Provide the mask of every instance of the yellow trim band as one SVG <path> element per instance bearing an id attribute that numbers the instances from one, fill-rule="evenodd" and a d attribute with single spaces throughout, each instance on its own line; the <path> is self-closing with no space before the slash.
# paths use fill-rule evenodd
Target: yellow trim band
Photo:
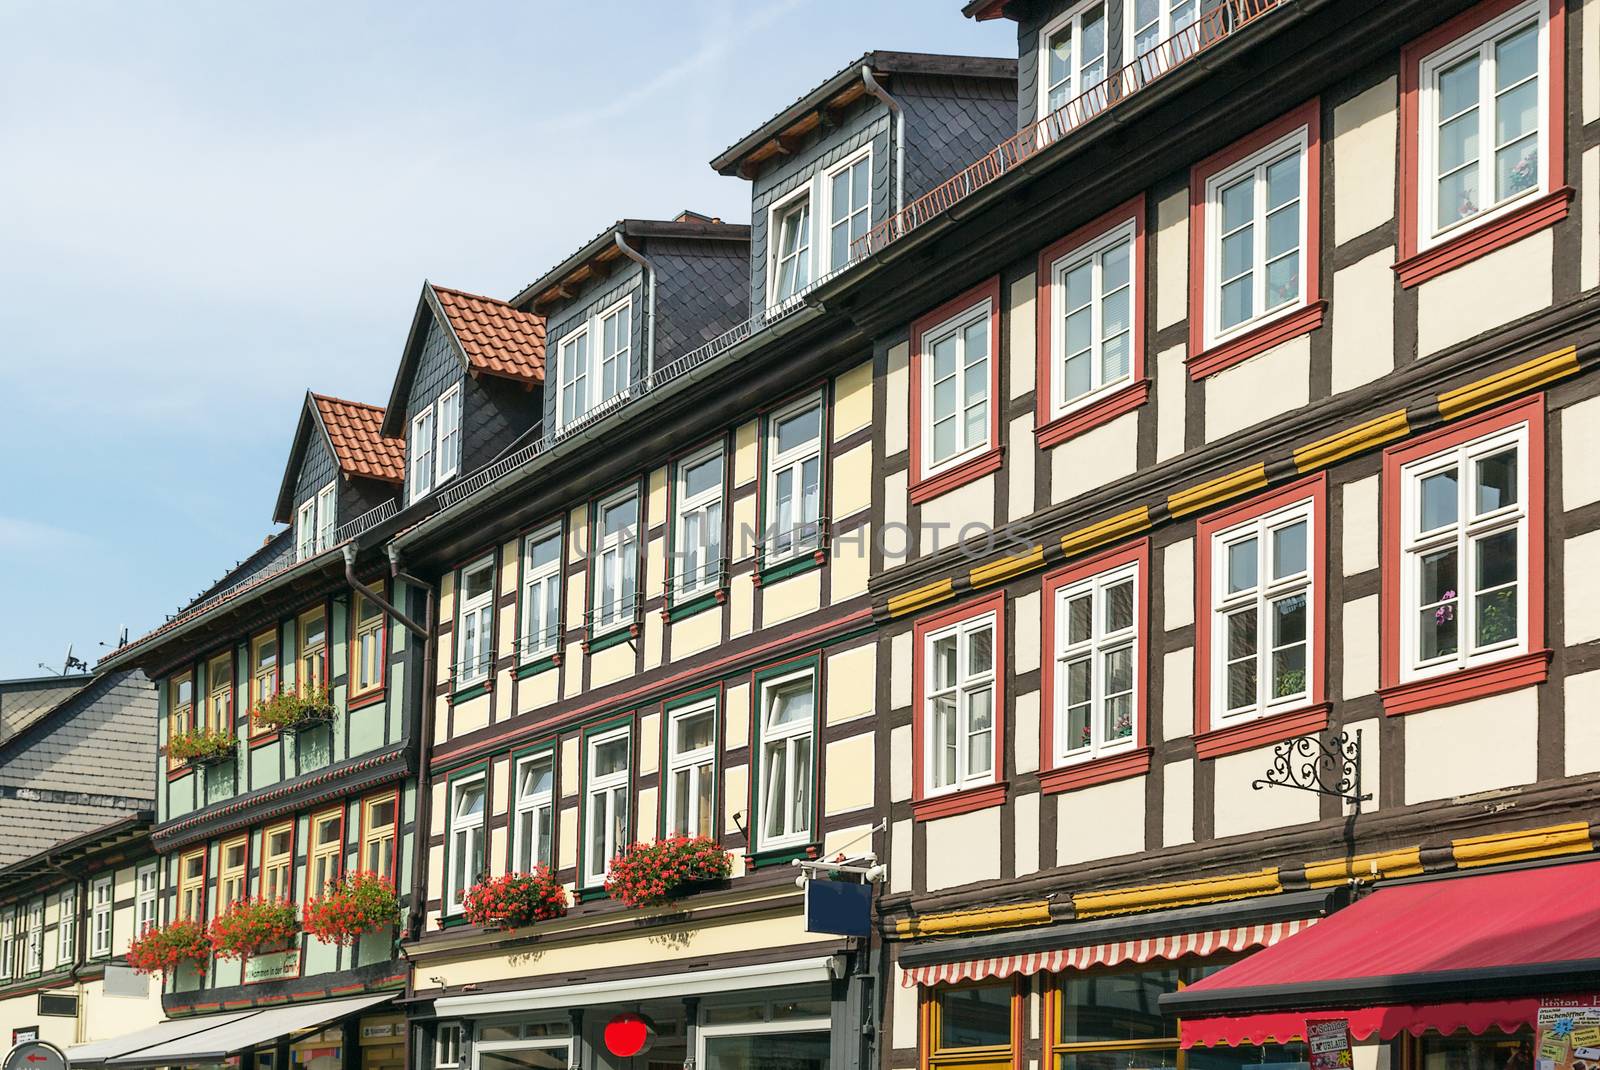
<path id="1" fill-rule="evenodd" d="M 973 567 L 969 572 L 970 586 L 977 588 L 999 583 L 1042 566 L 1044 557 L 1044 547 L 1038 544 L 1025 554 L 1018 554 L 985 564 Z"/>
<path id="2" fill-rule="evenodd" d="M 1401 409 L 1375 418 L 1295 449 L 1292 455 L 1298 471 L 1302 473 L 1333 464 L 1348 457 L 1405 436 L 1409 431 L 1405 409 Z"/>
<path id="3" fill-rule="evenodd" d="M 1168 511 L 1171 516 L 1177 517 L 1201 510 L 1266 486 L 1265 463 L 1258 463 L 1168 496 Z"/>
<path id="4" fill-rule="evenodd" d="M 1543 858 L 1590 851 L 1594 848 L 1588 822 L 1575 822 L 1560 825 L 1452 840 L 1452 849 L 1457 866 L 1465 868 Z"/>
<path id="5" fill-rule="evenodd" d="M 907 919 L 897 919 L 895 926 L 896 935 L 909 938 L 923 936 L 941 935 L 1048 924 L 1051 920 L 1048 900 L 1039 900 L 981 908 L 935 913 Z"/>
<path id="6" fill-rule="evenodd" d="M 1570 346 L 1438 395 L 1438 408 L 1443 419 L 1450 420 L 1529 391 L 1580 371 L 1576 347 Z"/>
<path id="7" fill-rule="evenodd" d="M 1072 898 L 1077 918 L 1085 918 L 1162 909 L 1273 894 L 1283 891 L 1277 866 L 1240 874 L 1078 894 Z"/>
<path id="8" fill-rule="evenodd" d="M 890 616 L 900 616 L 953 597 L 953 580 L 945 579 L 892 597 L 888 600 L 887 607 Z"/>
<path id="9" fill-rule="evenodd" d="M 1061 547 L 1068 556 L 1073 556 L 1114 541 L 1127 535 L 1149 529 L 1151 525 L 1148 506 L 1140 506 L 1061 537 Z"/>
<path id="10" fill-rule="evenodd" d="M 1351 860 L 1341 858 L 1309 863 L 1305 870 L 1306 879 L 1312 887 L 1324 887 L 1342 884 L 1351 879 L 1390 879 L 1418 875 L 1424 872 L 1419 847 L 1414 847 L 1360 855 Z"/>

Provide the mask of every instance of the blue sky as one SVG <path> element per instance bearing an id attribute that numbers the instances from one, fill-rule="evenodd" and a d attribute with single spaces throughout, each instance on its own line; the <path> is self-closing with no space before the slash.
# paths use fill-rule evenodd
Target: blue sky
<path id="1" fill-rule="evenodd" d="M 305 388 L 384 404 L 423 279 L 507 298 L 618 216 L 669 217 L 684 208 L 747 221 L 748 186 L 710 171 L 709 158 L 864 51 L 874 48 L 1013 55 L 1014 26 L 963 20 L 960 0 L 721 0 L 498 4 L 105 2 L 11 0 L 0 9 L 0 39 L 10 42 L 0 74 L 0 598 L 0 678 L 59 667 L 69 642 L 92 662 L 123 626 L 145 632 L 264 539 Z"/>

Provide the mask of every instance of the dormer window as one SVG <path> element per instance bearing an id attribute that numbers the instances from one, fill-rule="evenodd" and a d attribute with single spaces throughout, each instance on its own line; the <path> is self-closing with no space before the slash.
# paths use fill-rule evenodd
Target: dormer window
<path id="1" fill-rule="evenodd" d="M 631 383 L 632 341 L 632 294 L 586 318 L 560 341 L 557 351 L 557 374 L 558 392 L 556 416 L 559 427 L 565 428 L 582 419 L 590 410 L 627 391 Z"/>
<path id="2" fill-rule="evenodd" d="M 440 395 L 436 402 L 416 413 L 411 422 L 409 443 L 410 457 L 410 496 L 414 501 L 459 471 L 461 459 L 462 392 L 459 382 Z"/>
<path id="3" fill-rule="evenodd" d="M 441 395 L 436 407 L 437 437 L 435 482 L 439 484 L 459 470 L 461 457 L 461 386 L 457 384 Z"/>
<path id="4" fill-rule="evenodd" d="M 809 188 L 804 189 L 773 208 L 770 232 L 775 236 L 770 274 L 771 280 L 769 305 L 779 305 L 806 289 L 811 283 L 811 206 Z"/>
<path id="5" fill-rule="evenodd" d="M 871 222 L 871 145 L 832 168 L 827 174 L 826 182 L 829 228 L 829 271 L 838 271 L 850 261 L 850 250 L 854 243 L 866 234 Z"/>
<path id="6" fill-rule="evenodd" d="M 1131 0 L 1129 24 L 1129 38 L 1132 43 L 1131 55 L 1135 57 L 1143 56 L 1195 23 L 1200 0 Z M 1174 47 L 1181 57 L 1184 53 L 1183 47 Z"/>
<path id="7" fill-rule="evenodd" d="M 1051 114 L 1105 81 L 1107 69 L 1108 18 L 1104 0 L 1074 6 L 1042 31 L 1039 57 L 1040 119 Z"/>
<path id="8" fill-rule="evenodd" d="M 410 483 L 410 493 L 413 500 L 427 493 L 432 488 L 433 480 L 435 421 L 433 408 L 431 405 L 416 414 L 412 419 L 409 438 L 411 454 Z"/>
<path id="9" fill-rule="evenodd" d="M 303 561 L 331 547 L 336 529 L 336 501 L 335 494 L 336 482 L 330 481 L 313 497 L 302 503 L 297 512 L 295 537 L 296 543 L 296 561 Z"/>

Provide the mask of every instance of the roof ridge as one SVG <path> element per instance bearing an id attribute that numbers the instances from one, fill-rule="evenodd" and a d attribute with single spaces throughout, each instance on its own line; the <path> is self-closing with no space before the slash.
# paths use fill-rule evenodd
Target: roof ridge
<path id="1" fill-rule="evenodd" d="M 381 414 L 385 412 L 385 407 L 326 394 L 322 394 L 315 391 L 308 391 L 315 400 L 333 402 L 345 405 L 371 410 Z"/>
<path id="2" fill-rule="evenodd" d="M 444 286 L 430 281 L 429 285 L 437 291 L 474 299 L 486 301 L 505 306 L 513 311 L 532 316 L 537 315 L 518 308 L 506 300 L 453 287 Z"/>

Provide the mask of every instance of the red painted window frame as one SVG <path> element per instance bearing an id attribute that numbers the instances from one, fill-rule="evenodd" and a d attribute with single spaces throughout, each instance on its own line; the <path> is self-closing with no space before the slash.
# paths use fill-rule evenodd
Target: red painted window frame
<path id="1" fill-rule="evenodd" d="M 295 869 L 299 860 L 298 851 L 300 846 L 298 842 L 298 814 L 293 812 L 289 816 L 265 823 L 258 829 L 261 840 L 260 853 L 256 863 L 257 873 L 257 884 L 261 898 L 265 896 L 265 874 L 268 857 L 266 849 L 268 834 L 273 830 L 288 824 L 290 834 L 288 896 L 287 901 L 291 903 L 297 902 L 295 895 Z M 257 834 L 252 831 L 252 837 Z"/>
<path id="2" fill-rule="evenodd" d="M 1109 550 L 1045 575 L 1042 588 L 1041 725 L 1041 789 L 1048 794 L 1144 775 L 1150 769 L 1152 749 L 1149 743 L 1148 663 L 1149 629 L 1150 543 L 1147 537 L 1122 547 Z M 1136 622 L 1134 707 L 1135 713 L 1135 738 L 1133 747 L 1122 753 L 1080 760 L 1062 765 L 1055 764 L 1056 658 L 1057 594 L 1062 588 L 1131 563 L 1137 566 L 1134 613 Z"/>
<path id="3" fill-rule="evenodd" d="M 1327 473 L 1319 472 L 1200 519 L 1196 527 L 1195 726 L 1196 756 L 1203 759 L 1216 758 L 1322 730 L 1327 726 L 1331 705 L 1326 699 L 1328 616 L 1326 611 L 1328 542 Z M 1211 603 L 1212 545 L 1215 536 L 1234 527 L 1309 498 L 1313 504 L 1313 547 L 1309 566 L 1312 576 L 1312 597 L 1308 615 L 1313 628 L 1308 695 L 1304 704 L 1226 727 L 1212 727 L 1211 693 L 1212 619 Z"/>
<path id="4" fill-rule="evenodd" d="M 1487 222 L 1468 224 L 1454 237 L 1419 253 L 1420 95 L 1421 64 L 1430 56 L 1524 2 L 1520 0 L 1487 0 L 1404 45 L 1401 55 L 1400 110 L 1399 259 L 1393 266 L 1403 288 L 1414 287 L 1565 219 L 1575 191 L 1563 181 L 1567 172 L 1565 144 L 1567 58 L 1566 54 L 1566 0 L 1549 0 L 1548 108 L 1552 126 L 1548 132 L 1549 160 L 1549 186 L 1517 209 Z"/>
<path id="5" fill-rule="evenodd" d="M 1000 469 L 1003 453 L 1000 442 L 1001 379 L 1000 330 L 1000 277 L 996 275 L 913 321 L 911 328 L 909 369 L 910 377 L 910 502 L 918 505 Z M 922 386 L 923 340 L 928 332 L 985 301 L 989 303 L 990 389 L 988 449 L 971 458 L 934 474 L 924 474 L 922 454 Z"/>
<path id="6" fill-rule="evenodd" d="M 357 859 L 354 873 L 374 873 L 364 868 L 365 856 L 365 835 L 368 830 L 366 823 L 370 804 L 389 798 L 393 800 L 395 807 L 394 842 L 391 847 L 389 862 L 393 881 L 398 888 L 399 882 L 398 858 L 400 847 L 402 816 L 402 785 L 396 784 L 392 789 L 370 792 L 359 799 L 358 835 L 355 842 L 357 849 Z"/>
<path id="7" fill-rule="evenodd" d="M 358 591 L 351 597 L 347 623 L 346 656 L 347 696 L 347 710 L 360 709 L 380 702 L 387 698 L 390 619 L 388 613 L 379 606 L 383 618 L 379 628 L 379 651 L 378 680 L 371 688 L 358 694 L 355 690 L 355 663 L 359 655 L 357 641 L 359 629 L 359 603 L 368 599 Z M 380 578 L 378 582 L 386 599 L 392 597 L 392 587 Z"/>
<path id="8" fill-rule="evenodd" d="M 1327 302 L 1322 298 L 1320 273 L 1322 210 L 1321 97 L 1313 97 L 1265 126 L 1191 168 L 1189 227 L 1190 247 L 1188 368 L 1191 379 L 1198 381 L 1320 327 L 1325 319 Z M 1305 218 L 1306 234 L 1303 256 L 1307 303 L 1207 349 L 1205 339 L 1205 312 L 1209 270 L 1206 252 L 1206 184 L 1213 176 L 1302 127 L 1307 129 Z"/>
<path id="9" fill-rule="evenodd" d="M 1546 648 L 1545 615 L 1545 578 L 1546 496 L 1545 446 L 1546 434 L 1545 395 L 1541 393 L 1486 411 L 1384 450 L 1380 488 L 1382 526 L 1380 588 L 1381 633 L 1379 694 L 1387 715 L 1402 715 L 1502 693 L 1544 682 L 1552 652 Z M 1404 682 L 1400 678 L 1402 534 L 1400 520 L 1404 465 L 1524 422 L 1528 425 L 1526 468 L 1528 475 L 1528 559 L 1524 586 L 1528 603 L 1528 637 L 1525 651 L 1496 661 Z"/>
<path id="10" fill-rule="evenodd" d="M 913 818 L 920 821 L 966 813 L 999 805 L 1006 801 L 1009 785 L 1005 778 L 1006 676 L 1009 666 L 1006 642 L 1006 595 L 1000 590 L 916 620 L 913 625 L 913 756 Z M 926 736 L 926 640 L 931 633 L 991 613 L 995 616 L 994 653 L 995 698 L 993 731 L 995 751 L 993 778 L 990 783 L 935 795 L 926 794 L 924 747 Z"/>
<path id="11" fill-rule="evenodd" d="M 1146 370 L 1146 200 L 1142 193 L 1040 251 L 1037 266 L 1037 345 L 1035 435 L 1040 449 L 1055 446 L 1140 407 L 1149 399 L 1150 383 Z M 1127 385 L 1057 417 L 1052 417 L 1055 355 L 1052 351 L 1056 311 L 1055 263 L 1129 222 L 1133 222 L 1132 262 L 1129 269 L 1132 288 L 1131 379 Z"/>

